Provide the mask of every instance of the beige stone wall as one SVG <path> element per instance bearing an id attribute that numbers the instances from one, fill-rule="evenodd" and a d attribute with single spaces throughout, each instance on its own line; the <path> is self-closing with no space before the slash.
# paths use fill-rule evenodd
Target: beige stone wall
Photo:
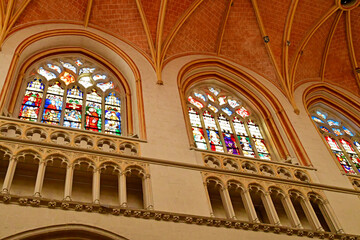
<path id="1" fill-rule="evenodd" d="M 203 56 L 182 57 L 171 62 L 166 65 L 163 72 L 164 85 L 156 85 L 156 76 L 151 66 L 141 54 L 123 42 L 110 36 L 93 29 L 87 29 L 110 40 L 122 49 L 136 64 L 140 71 L 142 80 L 147 139 L 140 143 L 142 157 L 164 160 L 169 162 L 166 166 L 159 164 L 151 164 L 149 168 L 155 210 L 201 216 L 210 216 L 209 208 L 201 171 L 177 166 L 171 166 L 171 162 L 203 165 L 201 154 L 195 150 L 190 149 L 177 83 L 178 73 L 182 66 L 192 60 L 207 57 Z M 275 239 L 296 239 L 296 236 L 278 235 L 271 233 L 212 227 L 201 225 L 139 219 L 85 212 L 65 211 L 58 209 L 48 209 L 41 207 L 26 207 L 10 204 L 0 204 L 0 209 L 2 220 L 0 227 L 0 237 L 43 226 L 67 223 L 80 223 L 100 227 L 116 233 L 130 239 Z M 300 111 L 299 116 L 294 113 L 291 106 L 281 92 L 271 83 L 255 73 L 247 70 L 241 66 L 237 66 L 254 76 L 268 88 L 278 98 L 285 110 L 309 156 L 316 171 L 309 171 L 313 182 L 331 186 L 354 189 L 346 176 L 342 175 L 333 157 L 325 145 L 305 110 L 302 101 L 302 93 L 306 87 L 300 87 L 296 93 L 296 101 Z M 70 46 L 79 46 L 95 52 L 108 60 L 119 69 L 128 80 L 134 97 L 136 95 L 135 88 L 135 80 L 129 68 L 123 60 L 109 49 L 94 41 L 81 37 L 57 37 L 42 40 L 29 46 L 19 58 L 21 63 L 34 53 L 48 48 Z M 349 234 L 360 234 L 360 198 L 354 194 L 326 191 L 325 194 L 345 232 Z M 48 29 L 61 28 L 73 29 L 78 27 L 67 25 L 40 25 L 21 30 L 15 33 L 7 39 L 0 53 L 0 86 L 3 85 L 14 50 L 22 40 L 34 34 Z M 273 114 L 278 127 L 294 161 L 298 161 L 276 116 L 274 111 L 264 97 L 260 96 Z M 132 99 L 135 133 L 139 133 L 139 122 L 136 116 L 138 111 L 136 97 Z"/>

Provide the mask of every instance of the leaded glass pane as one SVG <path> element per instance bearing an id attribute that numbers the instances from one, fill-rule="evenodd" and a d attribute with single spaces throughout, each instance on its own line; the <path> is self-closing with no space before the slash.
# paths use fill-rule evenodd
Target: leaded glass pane
<path id="1" fill-rule="evenodd" d="M 342 127 L 345 133 L 350 136 L 354 136 L 354 132 L 353 134 L 349 129 L 344 126 Z"/>
<path id="2" fill-rule="evenodd" d="M 98 83 L 97 86 L 98 87 L 104 92 L 109 89 L 113 89 L 114 88 L 114 84 L 111 80 L 110 82 L 104 83 Z"/>
<path id="3" fill-rule="evenodd" d="M 189 102 L 195 106 L 200 109 L 204 107 L 202 103 L 196 100 L 190 96 L 189 95 L 188 100 Z"/>
<path id="4" fill-rule="evenodd" d="M 83 94 L 79 87 L 77 86 L 73 86 L 72 88 L 67 91 L 66 106 L 65 110 L 64 123 L 63 125 L 67 127 L 77 128 L 80 129 L 81 127 L 82 112 L 83 102 Z"/>
<path id="5" fill-rule="evenodd" d="M 121 102 L 119 98 L 114 94 L 116 93 L 111 93 L 106 97 L 105 102 L 105 132 L 108 133 L 112 134 L 121 135 Z"/>
<path id="6" fill-rule="evenodd" d="M 46 70 L 42 67 L 40 67 L 37 71 L 38 73 L 44 77 L 49 81 L 49 80 L 57 78 L 55 77 L 57 76 L 53 73 L 47 70 Z"/>
<path id="7" fill-rule="evenodd" d="M 209 140 L 210 146 L 212 151 L 224 152 L 223 146 L 222 145 L 217 127 L 215 121 L 214 117 L 207 111 L 204 111 L 203 116 L 205 126 Z"/>
<path id="8" fill-rule="evenodd" d="M 87 88 L 93 85 L 93 82 L 90 77 L 86 76 L 85 77 L 81 77 L 79 81 L 80 84 L 86 88 Z"/>
<path id="9" fill-rule="evenodd" d="M 101 118 L 102 112 L 101 105 L 102 99 L 95 89 L 93 89 L 91 93 L 87 95 L 86 100 L 85 121 L 85 129 L 97 132 L 101 132 L 101 124 L 102 126 Z"/>
<path id="10" fill-rule="evenodd" d="M 223 115 L 221 113 L 218 118 L 218 123 L 219 121 L 220 128 L 223 134 L 224 142 L 226 146 L 227 150 L 228 153 L 235 154 L 239 155 L 239 151 L 237 145 L 236 146 L 236 141 L 234 137 L 233 132 L 231 128 L 229 120 Z"/>
<path id="11" fill-rule="evenodd" d="M 73 71 L 76 75 L 77 71 L 76 67 L 71 64 L 67 62 L 66 63 L 62 62 L 61 62 L 63 66 L 64 67 L 72 71 Z"/>
<path id="12" fill-rule="evenodd" d="M 106 79 L 108 77 L 105 75 L 97 74 L 93 76 L 93 78 L 95 81 L 102 80 Z"/>
<path id="13" fill-rule="evenodd" d="M 203 100 L 204 101 L 206 101 L 206 99 L 204 95 L 200 93 L 194 92 L 194 96 Z"/>
<path id="14" fill-rule="evenodd" d="M 42 120 L 42 122 L 49 124 L 56 125 L 60 125 L 62 107 L 63 105 L 63 97 L 64 91 L 59 82 L 57 82 L 48 88 L 44 106 L 44 110 Z"/>
<path id="15" fill-rule="evenodd" d="M 199 114 L 192 108 L 189 108 L 188 111 L 189 111 L 189 115 L 190 121 L 192 128 L 193 137 L 197 148 L 205 150 L 207 150 L 206 140 L 205 139 Z"/>
<path id="16" fill-rule="evenodd" d="M 19 118 L 25 120 L 32 121 L 36 122 L 38 117 L 40 107 L 42 102 L 44 86 L 41 79 L 39 79 L 35 78 L 34 80 L 29 82 L 26 89 L 19 115 Z"/>
<path id="17" fill-rule="evenodd" d="M 62 76 L 60 76 L 60 79 L 65 82 L 66 85 L 70 85 L 68 84 L 73 83 L 75 82 L 75 79 L 73 75 L 67 72 L 64 72 Z"/>
<path id="18" fill-rule="evenodd" d="M 60 67 L 56 65 L 52 64 L 47 64 L 47 65 L 49 68 L 54 70 L 58 72 L 59 73 L 63 72 L 62 71 Z"/>
<path id="19" fill-rule="evenodd" d="M 312 119 L 316 122 L 319 123 L 323 123 L 325 122 L 320 119 L 320 118 L 313 116 L 312 115 Z"/>

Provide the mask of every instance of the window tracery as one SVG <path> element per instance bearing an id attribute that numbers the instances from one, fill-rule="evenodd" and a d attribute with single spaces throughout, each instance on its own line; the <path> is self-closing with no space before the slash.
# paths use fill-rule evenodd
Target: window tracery
<path id="1" fill-rule="evenodd" d="M 24 120 L 81 129 L 118 135 L 122 135 L 122 122 L 121 115 L 123 111 L 124 99 L 121 86 L 116 83 L 111 74 L 105 71 L 99 66 L 82 57 L 60 57 L 44 60 L 31 69 L 28 74 L 27 80 L 23 85 L 23 91 L 22 100 L 18 117 Z"/>
<path id="2" fill-rule="evenodd" d="M 246 156 L 247 157 L 258 158 L 267 160 L 271 160 L 271 157 L 262 134 L 260 127 L 256 122 L 256 117 L 248 109 L 241 100 L 225 90 L 211 86 L 203 86 L 193 90 L 188 94 L 187 103 L 189 117 L 196 148 L 204 150 L 208 150 Z"/>
<path id="3" fill-rule="evenodd" d="M 344 171 L 349 174 L 360 175 L 360 146 L 359 133 L 352 130 L 346 122 L 340 120 L 339 117 L 326 110 L 321 108 L 312 111 L 311 117 L 320 131 L 324 137 L 326 142 Z"/>

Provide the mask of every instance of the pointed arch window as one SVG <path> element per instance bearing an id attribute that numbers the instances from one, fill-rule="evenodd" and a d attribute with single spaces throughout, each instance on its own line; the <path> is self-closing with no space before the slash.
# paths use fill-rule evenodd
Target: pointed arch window
<path id="1" fill-rule="evenodd" d="M 351 129 L 349 125 L 345 121 L 341 121 L 338 116 L 326 110 L 321 108 L 317 108 L 311 112 L 311 117 L 320 131 L 324 137 L 326 142 L 344 171 L 349 174 L 360 175 L 360 137 L 359 133 Z"/>
<path id="2" fill-rule="evenodd" d="M 122 134 L 122 128 L 121 115 L 125 100 L 122 87 L 117 82 L 110 72 L 106 71 L 102 67 L 83 57 L 65 57 L 59 56 L 47 59 L 35 64 L 28 72 L 27 77 L 27 81 L 24 83 L 21 104 L 19 102 L 19 118 L 25 120 L 86 130 L 118 135 Z"/>
<path id="3" fill-rule="evenodd" d="M 260 127 L 257 123 L 256 117 L 240 99 L 232 94 L 220 88 L 211 86 L 204 86 L 192 90 L 187 96 L 187 105 L 189 118 L 193 136 L 196 148 L 204 150 L 208 150 L 261 159 L 272 160 Z"/>

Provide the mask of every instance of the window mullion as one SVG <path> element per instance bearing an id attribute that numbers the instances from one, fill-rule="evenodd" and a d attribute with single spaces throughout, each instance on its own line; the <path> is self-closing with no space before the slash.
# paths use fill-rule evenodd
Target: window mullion
<path id="1" fill-rule="evenodd" d="M 205 123 L 203 117 L 203 111 L 199 110 L 199 115 L 203 131 L 206 142 L 206 143 L 208 150 L 212 151 L 211 150 L 211 148 L 208 133 L 207 135 L 207 130 L 205 126 Z M 196 147 L 196 142 L 195 145 Z M 195 140 L 194 141 L 195 143 Z"/>
<path id="2" fill-rule="evenodd" d="M 229 122 L 231 128 L 233 132 L 233 135 L 235 139 L 235 141 L 238 147 L 239 151 L 239 155 L 245 156 L 244 155 L 242 148 L 242 147 L 238 138 L 237 134 L 235 130 L 235 127 L 233 125 L 232 119 L 230 119 Z M 231 117 L 234 118 L 234 117 L 235 116 Z"/>
<path id="3" fill-rule="evenodd" d="M 102 92 L 102 98 L 101 109 L 102 107 L 101 112 L 102 112 L 101 119 L 101 132 L 104 133 L 105 133 L 105 100 L 106 96 L 104 92 Z"/>
<path id="4" fill-rule="evenodd" d="M 359 172 L 356 166 L 353 162 L 349 153 L 348 153 L 340 142 L 338 137 L 335 137 L 335 139 L 339 146 L 346 158 L 348 162 L 353 169 L 355 173 L 355 174 L 359 175 Z M 350 143 L 351 145 L 351 141 L 349 141 Z"/>
<path id="5" fill-rule="evenodd" d="M 247 133 L 249 137 L 250 142 L 252 147 L 253 152 L 254 151 L 256 159 L 257 158 L 259 158 L 259 155 L 255 145 L 255 143 L 252 136 L 248 126 L 248 119 L 244 119 L 244 125 Z"/>
<path id="6" fill-rule="evenodd" d="M 228 153 L 228 152 L 223 136 L 223 132 L 220 126 L 218 119 L 220 112 L 215 116 L 215 113 L 214 116 L 215 123 L 218 129 L 218 133 L 221 141 L 222 141 L 222 145 L 224 150 L 224 153 Z"/>
<path id="7" fill-rule="evenodd" d="M 63 98 L 63 102 L 62 107 L 61 114 L 60 123 L 59 121 L 60 126 L 63 126 L 65 113 L 66 106 L 67 94 L 68 88 L 66 85 L 64 88 Z"/>
<path id="8" fill-rule="evenodd" d="M 41 106 L 39 107 L 38 122 L 41 122 L 43 117 L 44 108 L 45 102 L 47 98 L 46 95 L 47 97 L 47 91 L 50 83 L 48 82 L 50 81 L 47 81 L 45 86 L 44 85 L 43 96 Z"/>
<path id="9" fill-rule="evenodd" d="M 83 129 L 86 130 L 85 125 L 85 117 L 86 107 L 87 91 L 88 90 L 84 89 L 83 94 L 83 100 L 81 118 L 81 128 L 79 129 Z"/>

